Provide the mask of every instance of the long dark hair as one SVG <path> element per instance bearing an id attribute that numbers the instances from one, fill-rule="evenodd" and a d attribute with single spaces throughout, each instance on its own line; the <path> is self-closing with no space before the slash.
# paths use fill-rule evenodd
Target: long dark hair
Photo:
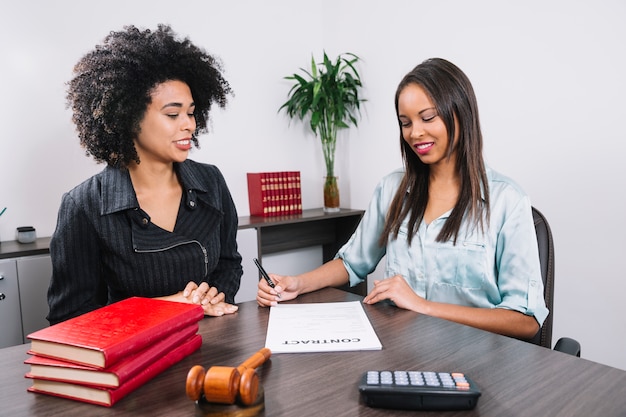
<path id="1" fill-rule="evenodd" d="M 473 88 L 467 76 L 455 65 L 443 59 L 433 58 L 420 63 L 402 79 L 396 91 L 395 100 L 396 113 L 398 116 L 398 101 L 400 93 L 408 84 L 417 84 L 425 90 L 434 104 L 438 115 L 446 127 L 448 135 L 448 158 L 456 149 L 456 165 L 460 175 L 461 182 L 458 200 L 437 238 L 440 243 L 452 239 L 456 243 L 464 216 L 475 226 L 479 226 L 484 232 L 484 223 L 489 217 L 489 192 L 486 172 L 482 152 L 483 141 L 480 127 L 477 103 Z M 390 235 L 395 239 L 405 218 L 409 217 L 408 230 L 408 242 L 410 243 L 423 219 L 429 196 L 429 177 L 430 167 L 422 162 L 403 138 L 401 124 L 398 119 L 400 130 L 400 141 L 402 157 L 405 167 L 405 174 L 388 211 L 384 229 L 379 242 L 383 246 Z M 458 138 L 455 142 L 455 116 L 459 127 Z"/>

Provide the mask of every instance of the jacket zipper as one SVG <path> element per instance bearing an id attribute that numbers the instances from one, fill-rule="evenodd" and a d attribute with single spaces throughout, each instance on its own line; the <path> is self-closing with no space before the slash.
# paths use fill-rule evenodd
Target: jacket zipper
<path id="1" fill-rule="evenodd" d="M 164 248 L 149 250 L 142 250 L 134 248 L 134 253 L 154 253 L 163 252 L 176 247 L 188 244 L 193 243 L 197 244 L 201 249 L 203 253 L 205 270 L 204 278 L 208 277 L 208 254 L 206 249 L 200 242 L 196 240 L 186 242 L 178 243 Z"/>

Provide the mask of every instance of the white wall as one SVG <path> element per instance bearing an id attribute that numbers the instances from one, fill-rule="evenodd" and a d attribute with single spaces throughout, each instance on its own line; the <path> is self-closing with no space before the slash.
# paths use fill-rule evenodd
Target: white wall
<path id="1" fill-rule="evenodd" d="M 191 158 L 219 165 L 229 183 L 240 215 L 248 215 L 245 172 L 268 170 L 301 170 L 304 208 L 321 206 L 321 179 L 324 174 L 319 143 L 301 126 L 276 113 L 290 86 L 281 78 L 308 64 L 311 54 L 353 52 L 365 59 L 361 67 L 368 101 L 359 129 L 345 132 L 337 156 L 343 207 L 364 208 L 378 179 L 400 164 L 393 98 L 399 78 L 426 57 L 441 56 L 458 64 L 471 78 L 479 98 L 488 164 L 517 180 L 549 219 L 556 239 L 556 286 L 554 337 L 573 336 L 583 344 L 583 357 L 626 370 L 626 317 L 621 308 L 626 287 L 624 268 L 626 224 L 626 167 L 621 156 L 626 150 L 626 134 L 622 125 L 626 112 L 626 47 L 626 3 L 621 0 L 578 1 L 574 0 L 509 2 L 450 0 L 446 1 L 392 0 L 371 4 L 357 0 L 321 0 L 314 4 L 285 0 L 219 2 L 199 0 L 175 3 L 159 0 L 89 2 L 33 0 L 6 4 L 0 16 L 0 78 L 1 82 L 0 207 L 9 207 L 0 220 L 0 239 L 12 240 L 16 226 L 34 225 L 41 237 L 53 233 L 61 194 L 100 169 L 79 148 L 64 100 L 64 83 L 71 78 L 72 65 L 108 33 L 126 24 L 153 27 L 160 22 L 171 23 L 174 29 L 222 58 L 227 76 L 236 93 L 227 110 L 214 113 L 211 133 L 201 139 L 202 147 Z"/>

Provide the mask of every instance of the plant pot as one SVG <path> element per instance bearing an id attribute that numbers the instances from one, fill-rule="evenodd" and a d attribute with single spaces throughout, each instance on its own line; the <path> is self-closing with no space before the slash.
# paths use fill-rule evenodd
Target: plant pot
<path id="1" fill-rule="evenodd" d="M 336 176 L 326 176 L 324 183 L 324 212 L 338 212 L 340 209 L 340 198 L 338 185 Z"/>

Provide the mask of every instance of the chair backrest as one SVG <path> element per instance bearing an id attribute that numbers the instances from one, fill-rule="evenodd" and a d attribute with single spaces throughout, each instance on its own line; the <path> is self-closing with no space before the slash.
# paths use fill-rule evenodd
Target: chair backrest
<path id="1" fill-rule="evenodd" d="M 534 207 L 532 207 L 532 213 L 537 237 L 542 278 L 544 287 L 544 297 L 549 314 L 542 326 L 540 330 L 529 342 L 551 349 L 553 318 L 554 277 L 554 247 L 553 238 L 550 227 L 544 215 Z"/>

